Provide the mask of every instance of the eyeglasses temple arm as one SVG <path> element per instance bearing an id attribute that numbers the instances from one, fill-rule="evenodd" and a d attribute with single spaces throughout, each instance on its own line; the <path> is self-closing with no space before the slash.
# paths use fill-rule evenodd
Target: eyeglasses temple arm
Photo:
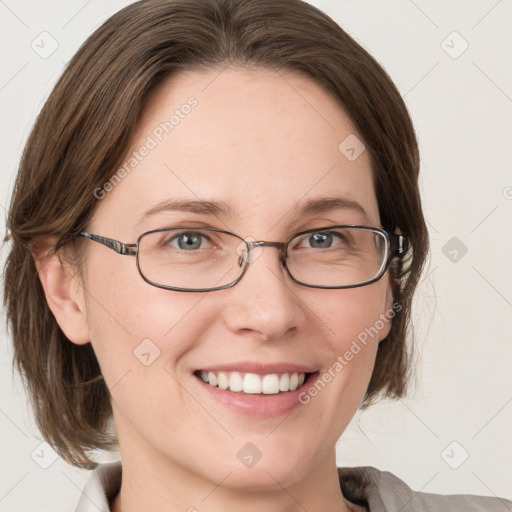
<path id="1" fill-rule="evenodd" d="M 125 244 L 116 240 L 92 234 L 85 232 L 80 232 L 78 235 L 89 239 L 96 242 L 100 243 L 113 250 L 117 253 L 123 255 L 136 255 L 136 244 Z"/>
<path id="2" fill-rule="evenodd" d="M 391 233 L 391 254 L 392 254 L 401 258 L 406 254 L 408 250 L 408 246 L 407 239 L 405 236 L 393 233 Z"/>

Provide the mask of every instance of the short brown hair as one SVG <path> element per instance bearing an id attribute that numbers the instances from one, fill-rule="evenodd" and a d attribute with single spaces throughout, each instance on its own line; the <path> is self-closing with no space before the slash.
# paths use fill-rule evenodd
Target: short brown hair
<path id="1" fill-rule="evenodd" d="M 107 429 L 112 413 L 109 393 L 90 343 L 81 347 L 70 342 L 59 327 L 46 302 L 31 250 L 33 241 L 55 235 L 63 243 L 86 226 L 98 203 L 93 191 L 104 184 L 123 160 L 142 110 L 155 88 L 176 71 L 219 69 L 225 65 L 254 66 L 279 71 L 292 71 L 306 74 L 337 99 L 358 130 L 371 157 L 376 193 L 382 225 L 389 230 L 400 229 L 410 243 L 406 276 L 394 290 L 398 305 L 388 337 L 379 344 L 375 367 L 362 405 L 367 408 L 378 396 L 399 397 L 404 395 L 410 366 L 410 351 L 406 342 L 412 298 L 428 251 L 428 237 L 418 189 L 419 158 L 416 136 L 404 102 L 385 70 L 326 14 L 301 0 L 143 0 L 130 5 L 111 17 L 90 36 L 70 62 L 38 116 L 23 153 L 8 217 L 8 228 L 12 242 L 6 265 L 4 297 L 8 322 L 13 337 L 15 361 L 29 391 L 41 433 L 66 461 L 81 467 L 94 467 L 90 450 L 112 448 L 116 441 Z"/>

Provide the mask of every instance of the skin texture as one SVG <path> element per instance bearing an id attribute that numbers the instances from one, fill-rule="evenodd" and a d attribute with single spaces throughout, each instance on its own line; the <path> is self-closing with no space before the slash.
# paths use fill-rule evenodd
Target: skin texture
<path id="1" fill-rule="evenodd" d="M 115 512 L 188 510 L 231 511 L 362 510 L 345 501 L 339 488 L 334 445 L 359 407 L 370 378 L 379 341 L 389 333 L 388 323 L 313 400 L 282 417 L 256 418 L 233 411 L 210 397 L 192 372 L 203 367 L 237 361 L 292 362 L 327 371 L 364 329 L 371 326 L 393 305 L 389 275 L 368 286 L 342 290 L 310 289 L 293 282 L 278 261 L 276 248 L 265 247 L 235 287 L 208 293 L 189 293 L 159 289 L 142 281 L 132 256 L 122 256 L 97 243 L 87 241 L 83 279 L 55 256 L 39 262 L 40 276 L 51 308 L 68 339 L 80 345 L 91 341 L 110 391 L 123 464 L 123 485 L 114 505 Z M 351 162 L 337 149 L 341 141 L 356 131 L 338 103 L 310 79 L 297 74 L 230 68 L 199 73 L 189 72 L 173 76 L 160 86 L 145 109 L 129 154 L 140 147 L 157 126 L 192 96 L 199 102 L 100 202 L 87 231 L 131 244 L 145 230 L 181 224 L 225 229 L 258 240 L 284 241 L 297 231 L 337 224 L 380 225 L 369 154 L 365 152 Z M 172 198 L 226 201 L 237 214 L 230 216 L 207 216 L 184 212 L 161 212 L 137 224 L 142 213 L 161 201 Z M 289 212 L 298 203 L 323 196 L 348 198 L 362 205 L 367 215 L 347 208 L 298 218 Z M 137 346 L 148 337 L 161 352 L 152 365 L 144 366 L 133 354 Z M 235 455 L 249 441 L 263 454 L 261 460 L 249 469 Z"/>

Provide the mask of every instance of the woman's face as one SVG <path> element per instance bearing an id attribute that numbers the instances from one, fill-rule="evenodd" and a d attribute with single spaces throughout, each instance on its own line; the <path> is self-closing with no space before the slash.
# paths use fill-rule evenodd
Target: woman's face
<path id="1" fill-rule="evenodd" d="M 260 489 L 291 485 L 334 458 L 334 445 L 359 406 L 371 376 L 379 340 L 387 335 L 390 323 L 381 321 L 392 305 L 389 275 L 368 286 L 350 289 L 314 289 L 296 284 L 281 265 L 275 247 L 260 249 L 240 282 L 230 289 L 195 293 L 165 290 L 147 284 L 138 273 L 134 257 L 119 255 L 102 245 L 86 241 L 85 297 L 90 338 L 110 392 L 124 463 L 170 468 L 174 471 L 198 476 L 217 483 L 229 475 L 223 483 L 226 487 Z M 251 240 L 285 241 L 295 232 L 338 224 L 380 225 L 369 155 L 354 139 L 355 128 L 334 99 L 309 79 L 292 73 L 231 69 L 175 75 L 161 86 L 150 101 L 138 125 L 137 134 L 126 160 L 133 165 L 101 200 L 87 231 L 132 244 L 143 231 L 181 225 L 224 229 Z M 317 372 L 297 391 L 272 395 L 247 393 L 216 389 L 198 378 L 200 370 L 223 370 L 259 374 Z M 154 207 L 175 200 L 221 202 L 230 212 L 207 213 Z M 298 213 L 307 202 L 327 197 L 345 200 L 346 206 L 308 213 Z M 331 378 L 311 394 L 312 382 L 330 372 Z"/>

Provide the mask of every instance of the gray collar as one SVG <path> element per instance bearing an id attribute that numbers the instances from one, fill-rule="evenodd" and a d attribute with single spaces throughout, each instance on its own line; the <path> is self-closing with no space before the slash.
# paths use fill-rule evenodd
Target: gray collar
<path id="1" fill-rule="evenodd" d="M 441 511 L 488 512 L 503 512 L 507 510 L 512 510 L 512 501 L 499 498 L 467 495 L 441 495 L 414 491 L 398 477 L 389 472 L 379 470 L 373 467 L 348 467 L 338 468 L 339 481 L 344 496 L 350 501 L 356 504 L 367 507 L 369 512 L 437 512 Z M 92 472 L 83 491 L 75 512 L 111 512 L 110 506 L 113 500 L 118 493 L 121 485 L 121 462 L 116 462 L 100 465 Z"/>

